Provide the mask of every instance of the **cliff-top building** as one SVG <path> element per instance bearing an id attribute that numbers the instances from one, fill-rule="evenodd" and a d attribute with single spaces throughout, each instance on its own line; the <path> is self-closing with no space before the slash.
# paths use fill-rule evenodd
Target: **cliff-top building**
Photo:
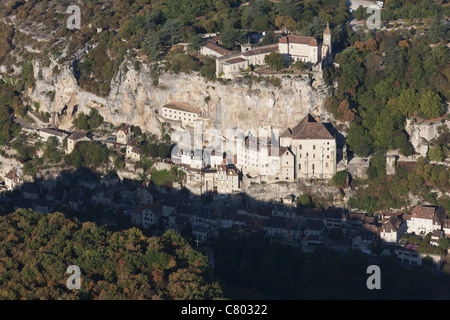
<path id="1" fill-rule="evenodd" d="M 289 35 L 281 37 L 278 44 L 258 47 L 253 48 L 251 45 L 241 45 L 241 52 L 230 51 L 217 44 L 207 43 L 199 52 L 205 55 L 210 55 L 216 57 L 216 77 L 231 78 L 237 75 L 242 71 L 247 69 L 251 65 L 263 65 L 265 56 L 273 52 L 277 52 L 281 53 L 285 62 L 289 63 L 301 61 L 315 65 L 320 63 L 320 67 L 330 64 L 332 56 L 332 37 L 328 22 L 323 34 L 323 41 L 319 41 L 313 37 L 294 35 Z"/>

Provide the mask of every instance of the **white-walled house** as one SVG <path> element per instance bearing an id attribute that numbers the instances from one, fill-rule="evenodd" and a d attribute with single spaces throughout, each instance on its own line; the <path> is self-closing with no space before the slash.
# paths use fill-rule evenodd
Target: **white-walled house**
<path id="1" fill-rule="evenodd" d="M 402 219 L 397 216 L 393 215 L 388 218 L 384 219 L 380 228 L 380 239 L 386 242 L 397 243 L 399 240 L 402 234 L 406 232 L 406 227 L 407 229 L 406 222 Z"/>
<path id="2" fill-rule="evenodd" d="M 140 160 L 141 160 L 141 150 L 137 145 L 137 141 L 133 139 L 128 142 L 126 148 L 126 158 L 131 160 L 132 161 L 136 162 Z"/>
<path id="3" fill-rule="evenodd" d="M 133 134 L 132 131 L 132 127 L 128 125 L 121 127 L 117 133 L 117 142 L 121 144 L 126 144 L 130 141 Z"/>
<path id="4" fill-rule="evenodd" d="M 412 210 L 411 214 L 405 216 L 407 223 L 407 233 L 426 234 L 430 233 L 436 230 L 442 230 L 443 228 L 446 217 L 446 213 L 442 207 L 422 206 L 418 206 Z"/>

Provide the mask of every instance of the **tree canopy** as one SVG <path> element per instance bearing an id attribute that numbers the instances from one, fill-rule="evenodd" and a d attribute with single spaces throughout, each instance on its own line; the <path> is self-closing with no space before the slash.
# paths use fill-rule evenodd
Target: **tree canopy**
<path id="1" fill-rule="evenodd" d="M 221 287 L 209 278 L 209 267 L 207 258 L 199 252 L 195 250 L 175 231 L 169 231 L 160 237 L 147 237 L 137 228 L 114 232 L 90 222 L 81 223 L 77 220 L 69 220 L 62 213 L 43 214 L 27 210 L 20 210 L 0 218 L 0 299 L 16 300 L 21 299 L 77 300 L 86 299 L 100 300 L 185 299 L 217 299 L 222 297 Z M 78 265 L 81 271 L 81 290 L 69 290 L 65 285 L 69 276 L 66 272 L 68 265 Z"/>

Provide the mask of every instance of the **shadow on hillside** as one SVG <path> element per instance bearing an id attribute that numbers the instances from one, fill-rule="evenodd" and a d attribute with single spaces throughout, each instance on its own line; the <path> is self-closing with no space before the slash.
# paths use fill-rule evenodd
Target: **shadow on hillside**
<path id="1" fill-rule="evenodd" d="M 291 295 L 308 298 L 335 297 L 330 291 L 324 295 L 318 291 L 313 295 L 304 290 L 304 285 L 320 286 L 324 290 L 346 287 L 346 297 L 351 298 L 359 295 L 368 298 L 384 297 L 385 292 L 372 294 L 365 286 L 366 269 L 368 264 L 384 265 L 386 261 L 378 257 L 365 254 L 361 251 L 346 250 L 353 247 L 351 239 L 357 234 L 364 240 L 370 241 L 376 238 L 375 230 L 362 228 L 368 217 L 362 214 L 349 213 L 342 209 L 333 207 L 326 209 L 304 208 L 296 206 L 296 198 L 285 197 L 285 202 L 258 201 L 243 193 L 226 197 L 221 197 L 211 193 L 198 196 L 183 188 L 159 187 L 147 182 L 120 179 L 116 176 L 101 176 L 86 168 L 62 171 L 56 178 L 39 179 L 32 183 L 25 183 L 11 192 L 2 194 L 0 202 L 4 216 L 20 208 L 29 208 L 39 212 L 62 212 L 66 217 L 95 222 L 112 231 L 124 230 L 132 227 L 133 213 L 144 207 L 153 210 L 161 207 L 162 217 L 159 226 L 142 230 L 146 236 L 158 236 L 172 227 L 181 233 L 192 246 L 210 256 L 210 263 L 215 275 L 222 280 L 230 296 L 242 299 L 263 297 L 272 299 L 278 297 L 290 299 Z M 349 278 L 315 283 L 312 279 L 319 276 L 334 280 L 334 268 L 343 270 L 349 266 L 351 270 L 358 268 L 357 274 L 345 271 Z M 205 242 L 201 237 L 206 225 L 214 225 L 222 232 L 211 235 L 212 242 Z M 330 230 L 338 230 L 343 222 L 343 216 L 350 232 L 344 236 Z M 283 277 L 286 273 L 298 280 L 306 281 L 303 285 L 292 283 Z M 393 289 L 397 284 L 396 279 L 403 269 L 395 269 Z M 309 280 L 302 276 L 304 270 L 316 275 Z M 409 292 L 413 282 L 407 281 L 405 292 Z M 321 241 L 318 236 L 322 231 L 325 235 Z M 279 233 L 284 233 L 285 237 L 281 239 Z M 417 273 L 411 273 L 409 277 L 415 277 Z M 395 262 L 396 258 L 392 256 L 391 261 Z M 160 203 L 160 207 L 151 203 Z M 318 265 L 311 269 L 311 264 Z M 307 248 L 311 254 L 304 252 Z M 335 266 L 329 268 L 330 263 Z M 199 246 L 198 240 L 203 243 Z"/>

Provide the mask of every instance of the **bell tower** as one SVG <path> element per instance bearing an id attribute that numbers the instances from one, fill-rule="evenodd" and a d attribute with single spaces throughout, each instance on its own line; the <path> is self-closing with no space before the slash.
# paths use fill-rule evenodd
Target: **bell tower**
<path id="1" fill-rule="evenodd" d="M 323 44 L 327 46 L 328 46 L 329 50 L 329 54 L 332 55 L 332 36 L 331 31 L 329 27 L 329 22 L 327 22 L 327 26 L 325 30 L 324 29 L 323 38 Z"/>

